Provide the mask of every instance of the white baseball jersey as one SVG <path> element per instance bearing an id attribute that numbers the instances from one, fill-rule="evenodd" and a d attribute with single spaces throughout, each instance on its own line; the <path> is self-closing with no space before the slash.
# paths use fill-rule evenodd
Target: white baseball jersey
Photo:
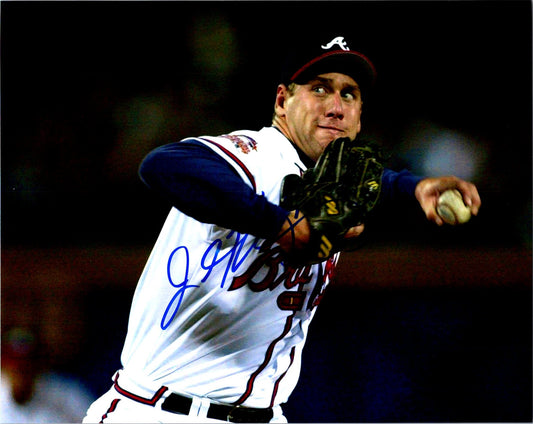
<path id="1" fill-rule="evenodd" d="M 130 379 L 150 387 L 165 386 L 177 393 L 209 397 L 215 401 L 264 408 L 285 402 L 296 385 L 300 371 L 302 349 L 307 335 L 308 327 L 335 265 L 337 256 L 324 263 L 296 269 L 285 265 L 281 260 L 279 247 L 276 243 L 269 245 L 262 239 L 198 221 L 173 208 L 170 212 L 138 283 L 131 308 L 127 336 L 121 358 L 125 374 Z M 225 159 L 257 194 L 265 196 L 272 203 L 279 204 L 280 185 L 284 176 L 291 173 L 300 175 L 305 168 L 292 144 L 276 128 L 268 127 L 258 131 L 238 131 L 219 137 L 201 137 L 196 139 Z"/>

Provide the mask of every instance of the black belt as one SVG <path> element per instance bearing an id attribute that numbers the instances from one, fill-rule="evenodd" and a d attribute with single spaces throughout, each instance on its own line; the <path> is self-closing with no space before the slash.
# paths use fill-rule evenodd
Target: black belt
<path id="1" fill-rule="evenodd" d="M 272 408 L 252 408 L 239 406 L 223 405 L 211 403 L 207 413 L 208 418 L 237 423 L 268 423 L 273 417 L 273 413 Z M 172 392 L 164 401 L 161 405 L 161 409 L 173 413 L 179 413 L 188 415 L 192 404 L 192 399 Z"/>

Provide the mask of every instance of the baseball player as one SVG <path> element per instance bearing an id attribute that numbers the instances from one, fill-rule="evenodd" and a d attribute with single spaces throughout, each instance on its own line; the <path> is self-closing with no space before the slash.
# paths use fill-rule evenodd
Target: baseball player
<path id="1" fill-rule="evenodd" d="M 339 254 L 328 255 L 322 262 L 296 265 L 284 260 L 286 254 L 305 248 L 311 237 L 311 229 L 305 216 L 298 210 L 287 210 L 279 206 L 282 180 L 289 174 L 300 175 L 315 163 L 329 143 L 340 137 L 355 139 L 361 128 L 362 98 L 375 79 L 374 66 L 365 56 L 350 49 L 348 40 L 335 33 L 316 42 L 301 42 L 302 50 L 287 61 L 277 90 L 272 125 L 256 131 L 242 130 L 223 135 L 194 137 L 164 145 L 149 153 L 140 166 L 140 176 L 148 186 L 172 202 L 172 207 L 139 280 L 132 303 L 127 334 L 121 357 L 122 368 L 113 375 L 111 389 L 90 406 L 84 422 L 287 422 L 281 407 L 288 399 L 298 381 L 302 351 L 311 321 L 331 279 Z M 442 223 L 435 211 L 437 195 L 448 188 L 458 188 L 475 216 L 481 202 L 474 185 L 455 177 L 420 178 L 407 171 L 398 172 L 384 169 L 380 203 L 387 206 L 401 199 L 417 199 L 430 221 Z M 347 230 L 346 238 L 357 237 L 364 229 L 364 223 Z"/>

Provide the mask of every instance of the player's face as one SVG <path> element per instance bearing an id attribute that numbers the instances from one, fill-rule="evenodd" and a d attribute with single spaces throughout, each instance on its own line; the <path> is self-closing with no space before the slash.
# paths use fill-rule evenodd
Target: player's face
<path id="1" fill-rule="evenodd" d="M 361 129 L 361 121 L 362 103 L 360 90 L 355 80 L 345 74 L 335 73 L 328 73 L 319 75 L 305 85 L 297 85 L 291 94 L 283 84 L 278 89 L 278 96 L 276 104 L 276 112 L 284 122 L 284 132 L 307 156 L 316 161 L 327 145 L 335 139 L 343 137 L 349 137 L 354 139 Z"/>

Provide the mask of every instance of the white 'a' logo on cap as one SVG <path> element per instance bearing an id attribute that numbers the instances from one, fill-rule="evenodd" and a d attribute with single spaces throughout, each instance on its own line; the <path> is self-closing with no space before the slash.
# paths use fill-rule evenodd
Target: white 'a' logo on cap
<path id="1" fill-rule="evenodd" d="M 321 47 L 323 49 L 330 49 L 333 45 L 337 44 L 343 50 L 348 51 L 349 49 L 346 42 L 344 41 L 344 37 L 340 36 L 338 36 L 324 46 L 322 44 Z"/>

